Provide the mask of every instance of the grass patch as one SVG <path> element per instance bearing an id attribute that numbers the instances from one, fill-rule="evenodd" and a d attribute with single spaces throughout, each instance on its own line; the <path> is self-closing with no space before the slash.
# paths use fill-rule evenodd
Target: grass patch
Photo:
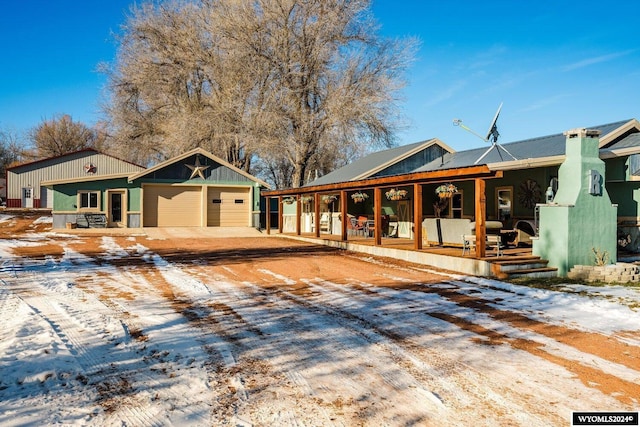
<path id="1" fill-rule="evenodd" d="M 583 280 L 560 277 L 544 278 L 537 278 L 517 277 L 515 278 L 507 279 L 506 282 L 516 285 L 526 286 L 531 288 L 567 291 L 566 285 L 581 285 L 597 287 L 617 286 L 621 286 L 640 289 L 640 283 L 610 283 L 597 281 L 593 282 L 587 282 Z"/>

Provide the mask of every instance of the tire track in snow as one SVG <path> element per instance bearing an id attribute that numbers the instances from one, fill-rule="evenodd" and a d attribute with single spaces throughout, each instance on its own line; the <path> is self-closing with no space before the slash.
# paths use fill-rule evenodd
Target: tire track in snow
<path id="1" fill-rule="evenodd" d="M 124 324 L 116 325 L 120 335 L 106 342 L 95 339 L 105 332 L 94 327 L 102 320 L 114 317 L 109 315 L 103 319 L 93 316 L 94 312 L 107 311 L 119 318 L 125 311 L 112 312 L 113 304 L 108 307 L 100 302 L 92 295 L 76 288 L 68 291 L 66 286 L 45 281 L 40 288 L 42 294 L 34 308 L 58 335 L 84 368 L 87 385 L 94 385 L 101 396 L 99 402 L 106 408 L 103 417 L 107 424 L 120 424 L 153 426 L 166 424 L 167 405 L 185 400 L 187 386 L 176 390 L 169 384 L 177 382 L 169 369 L 155 369 L 154 366 L 166 365 L 163 352 L 154 348 L 144 351 L 144 346 L 126 339 Z M 100 272 L 114 273 L 113 268 L 108 264 L 100 264 L 65 247 L 65 259 L 49 275 L 55 278 L 56 272 L 62 272 L 68 278 L 81 272 L 77 268 L 71 276 L 69 271 L 79 258 L 84 271 L 92 271 L 93 283 L 99 290 L 102 283 L 109 280 L 109 275 Z M 202 405 L 193 404 L 178 409 L 182 411 L 176 421 L 187 419 L 196 420 L 204 414 Z M 162 398 L 147 397 L 155 389 Z M 85 339 L 95 344 L 96 350 L 82 341 Z M 74 309 L 66 310 L 72 307 L 87 307 L 86 311 Z M 37 288 L 36 283 L 29 283 L 28 288 Z M 113 347 L 105 352 L 105 346 Z"/>
<path id="2" fill-rule="evenodd" d="M 484 332 L 487 336 L 497 338 L 496 344 L 508 344 L 515 349 L 526 351 L 534 356 L 542 358 L 572 373 L 576 371 L 586 371 L 588 377 L 600 376 L 611 387 L 611 382 L 619 384 L 613 389 L 624 390 L 627 396 L 637 395 L 637 391 L 632 390 L 638 378 L 638 373 L 626 367 L 602 360 L 598 363 L 597 358 L 583 354 L 571 347 L 562 345 L 547 337 L 539 335 L 531 331 L 523 331 L 492 319 L 485 313 L 477 313 L 467 307 L 459 307 L 457 312 L 450 308 L 434 307 L 433 303 L 427 302 L 432 298 L 424 299 L 425 292 L 429 295 L 435 294 L 427 291 L 417 292 L 412 292 L 405 289 L 398 290 L 383 288 L 370 287 L 363 291 L 370 304 L 375 304 L 382 307 L 386 305 L 384 301 L 399 297 L 409 305 L 414 306 L 418 304 L 424 306 L 424 315 L 437 317 L 475 333 L 483 333 L 479 326 L 475 327 L 464 327 L 461 322 L 451 318 L 451 314 L 444 315 L 441 313 L 455 313 L 456 318 L 467 318 L 470 325 L 480 325 L 485 324 L 488 329 Z M 322 282 L 322 287 L 332 289 L 328 292 L 349 293 L 348 301 L 356 301 L 360 299 L 343 286 Z M 534 395 L 544 395 L 548 392 L 539 384 L 533 384 L 534 388 L 539 388 L 541 393 L 534 393 Z M 411 319 L 403 318 L 396 323 L 405 325 L 411 323 Z M 548 388 L 552 390 L 557 379 L 549 378 Z M 588 387 L 599 389 L 597 384 L 582 383 Z M 525 391 L 526 401 L 533 400 L 528 391 Z M 331 295 L 330 301 L 339 301 L 335 295 Z M 413 336 L 413 332 L 407 331 L 404 336 L 409 337 Z M 615 372 L 615 379 L 605 372 Z M 441 304 L 451 304 L 447 300 L 443 300 Z M 372 320 L 376 317 L 364 314 Z M 573 396 L 579 401 L 582 396 Z M 600 373 L 592 372 L 596 368 Z M 449 349 L 444 354 L 453 352 Z M 573 362 L 578 361 L 581 365 Z M 544 356 L 544 352 L 549 356 Z M 424 303 L 420 304 L 421 299 Z M 494 330 L 499 332 L 490 332 Z"/>
<path id="3" fill-rule="evenodd" d="M 504 400 L 509 393 L 499 384 L 494 384 L 495 391 L 485 388 L 480 389 L 476 386 L 476 382 L 458 373 L 454 382 L 443 382 L 443 378 L 451 378 L 451 372 L 446 375 L 436 371 L 429 363 L 431 355 L 425 359 L 416 350 L 416 346 L 408 346 L 404 339 L 397 335 L 375 325 L 354 314 L 348 309 L 340 307 L 339 301 L 359 301 L 360 295 L 346 291 L 339 285 L 334 286 L 341 292 L 329 292 L 321 286 L 314 286 L 315 291 L 302 297 L 284 290 L 286 286 L 275 292 L 302 305 L 312 307 L 332 315 L 337 319 L 341 319 L 345 326 L 358 331 L 371 342 L 384 348 L 391 354 L 396 362 L 400 364 L 417 379 L 431 385 L 425 391 L 436 401 L 441 404 L 441 394 L 455 399 L 461 396 L 472 394 L 476 403 L 491 401 L 497 406 L 510 413 L 515 418 L 522 418 L 523 401 L 519 403 Z M 489 377 L 468 366 L 463 366 L 468 372 L 473 372 L 479 383 L 492 383 Z M 533 414 L 526 416 L 530 425 L 543 425 L 547 422 Z M 457 403 L 466 411 L 475 404 L 471 404 L 463 399 Z M 383 307 L 388 302 L 380 302 L 372 299 L 379 307 Z M 434 385 L 440 385 L 441 388 L 436 387 L 437 393 L 432 391 Z M 271 277 L 279 277 L 276 273 L 268 272 Z M 291 284 L 293 280 L 287 279 L 284 284 Z M 386 319 L 386 323 L 393 323 L 393 319 Z M 456 364 L 459 368 L 463 368 L 462 364 Z M 459 392 L 461 386 L 465 393 Z M 340 294 L 345 291 L 348 295 Z"/>
<path id="4" fill-rule="evenodd" d="M 192 320 L 199 307 L 179 302 L 184 299 L 182 294 L 183 286 L 178 286 L 169 292 L 172 282 L 183 280 L 180 269 L 165 261 L 158 255 L 138 244 L 132 248 L 120 248 L 113 240 L 104 238 L 111 260 L 127 256 L 138 256 L 145 262 L 124 268 L 117 266 L 117 276 L 129 278 L 126 284 L 118 283 L 110 284 L 117 292 L 131 292 L 134 285 L 139 298 L 143 300 L 145 305 L 149 305 L 151 300 L 156 314 L 146 313 L 144 321 L 137 320 L 149 351 L 170 353 L 166 358 L 174 354 L 174 359 L 168 364 L 174 371 L 184 371 L 181 376 L 188 377 L 198 377 L 204 375 L 203 381 L 207 383 L 208 393 L 213 391 L 208 383 L 212 381 L 211 375 L 221 364 L 210 358 L 213 353 L 220 354 L 222 364 L 235 366 L 235 359 L 228 346 L 217 336 L 203 333 Z M 192 420 L 198 418 L 205 404 L 207 413 L 211 413 L 210 402 L 214 396 L 206 398 L 201 394 L 190 399 L 188 394 L 173 397 L 169 400 L 185 400 L 190 403 L 180 408 L 182 418 Z M 123 307 L 122 312 L 131 317 L 138 313 L 144 313 L 146 309 L 136 301 L 118 300 L 103 294 L 102 298 L 109 298 L 109 305 L 119 305 Z M 176 346 L 175 339 L 171 337 L 180 337 L 179 341 L 184 344 Z M 198 289 L 193 287 L 187 286 L 187 290 Z M 164 401 L 169 396 L 162 396 Z"/>
<path id="5" fill-rule="evenodd" d="M 136 354 L 123 347 L 119 348 L 115 346 L 114 341 L 124 341 L 124 331 L 120 330 L 121 335 L 112 336 L 115 331 L 108 331 L 104 328 L 92 327 L 101 323 L 97 313 L 102 312 L 104 307 L 96 301 L 89 302 L 92 298 L 75 299 L 71 292 L 60 295 L 46 290 L 51 285 L 44 285 L 41 277 L 30 279 L 31 285 L 35 282 L 41 284 L 42 294 L 25 295 L 22 299 L 51 329 L 82 368 L 77 378 L 86 378 L 88 385 L 95 387 L 100 397 L 99 402 L 110 401 L 112 396 L 121 395 L 128 396 L 135 391 L 134 385 L 124 379 L 128 374 L 123 376 L 117 366 L 137 358 Z M 132 412 L 127 416 L 122 417 L 122 422 L 132 425 L 152 426 L 160 425 L 153 419 L 162 412 L 146 406 L 144 409 Z M 70 312 L 64 309 L 73 305 L 89 307 L 89 310 Z M 150 381 L 151 377 L 143 380 Z M 31 290 L 35 286 L 28 286 Z"/>
<path id="6" fill-rule="evenodd" d="M 359 407 L 366 412 L 372 409 L 366 408 L 367 402 L 356 403 L 355 399 L 368 394 L 375 386 L 368 388 L 364 383 L 370 382 L 369 378 L 363 377 L 376 362 L 377 358 L 369 358 L 358 348 L 371 343 L 363 339 L 360 333 L 354 334 L 350 328 L 342 332 L 335 332 L 345 327 L 341 322 L 336 323 L 334 317 L 309 306 L 291 306 L 291 301 L 260 286 L 247 282 L 243 282 L 244 288 L 227 286 L 220 286 L 219 292 L 229 292 L 228 303 L 235 304 L 234 309 L 241 314 L 243 319 L 254 327 L 259 327 L 265 336 L 269 337 L 269 344 L 266 350 L 261 348 L 263 356 L 282 369 L 291 381 L 298 386 L 307 398 L 320 399 L 325 402 L 323 406 L 331 407 L 333 401 L 342 406 L 345 402 L 331 390 L 332 385 L 339 384 L 343 390 L 349 390 L 354 397 L 345 396 L 354 408 Z M 325 388 L 322 381 L 318 381 L 317 368 L 302 367 L 298 370 L 292 361 L 279 362 L 282 358 L 283 349 L 304 358 L 306 354 L 316 359 L 319 366 L 334 364 L 335 357 L 340 356 L 337 362 L 349 366 L 342 375 L 338 370 L 332 374 L 339 377 Z M 384 423 L 384 414 L 392 413 L 394 402 L 376 401 L 377 410 L 367 415 Z M 415 401 L 425 402 L 425 391 L 415 386 L 412 391 L 407 391 L 406 383 L 400 383 L 401 387 L 395 392 L 404 393 L 415 393 Z M 241 301 L 250 301 L 250 306 L 243 309 Z M 442 403 L 436 399 L 432 404 L 442 409 Z M 272 280 L 280 276 L 266 272 Z M 315 377 L 313 387 L 306 379 Z M 254 307 L 262 307 L 266 312 L 257 312 Z M 432 413 L 437 411 L 430 406 Z"/>
<path id="7" fill-rule="evenodd" d="M 615 360 L 606 360 L 599 357 L 599 348 L 585 347 L 578 338 L 591 334 L 585 331 L 573 330 L 564 326 L 548 324 L 535 319 L 530 319 L 521 313 L 502 309 L 499 304 L 485 299 L 476 286 L 464 282 L 452 281 L 446 286 L 429 286 L 415 285 L 411 288 L 419 294 L 439 295 L 445 302 L 458 306 L 457 310 L 429 309 L 426 314 L 439 318 L 466 330 L 487 338 L 490 344 L 507 344 L 516 349 L 524 351 L 557 365 L 578 376 L 584 385 L 612 396 L 624 404 L 637 402 L 636 396 L 640 395 L 639 371 L 619 363 Z M 614 342 L 608 342 L 608 346 L 613 346 L 619 349 L 618 354 L 625 352 L 629 348 Z M 629 356 L 626 361 L 632 366 L 640 366 L 627 352 Z M 597 376 L 602 378 L 601 383 L 593 382 L 589 379 Z M 491 292 L 511 293 L 497 288 Z M 380 289 L 376 292 L 392 292 L 386 289 Z"/>

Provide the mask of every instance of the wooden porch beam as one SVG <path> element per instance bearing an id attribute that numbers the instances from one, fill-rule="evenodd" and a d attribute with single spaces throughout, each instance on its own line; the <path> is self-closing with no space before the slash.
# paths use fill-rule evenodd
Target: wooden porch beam
<path id="1" fill-rule="evenodd" d="M 340 193 L 340 207 L 341 229 L 341 240 L 346 242 L 347 238 L 347 223 L 349 220 L 347 213 L 347 207 L 348 209 L 347 200 L 347 193 L 344 189 Z"/>
<path id="2" fill-rule="evenodd" d="M 300 236 L 301 234 L 301 197 L 299 194 L 296 198 L 296 235 Z"/>
<path id="3" fill-rule="evenodd" d="M 486 215 L 486 184 L 484 179 L 478 178 L 475 181 L 475 224 L 476 246 L 476 258 L 482 258 L 486 256 L 486 225 L 485 221 Z"/>
<path id="4" fill-rule="evenodd" d="M 283 197 L 281 196 L 279 197 L 278 198 L 278 215 L 279 233 L 282 234 L 283 232 Z"/>
<path id="5" fill-rule="evenodd" d="M 418 250 L 422 249 L 422 227 L 423 205 L 422 206 L 423 199 L 422 188 L 422 184 L 416 183 L 415 182 L 413 191 L 414 195 L 414 209 L 413 207 L 414 215 L 414 249 Z"/>
<path id="6" fill-rule="evenodd" d="M 380 187 L 376 187 L 374 190 L 374 237 L 376 246 L 380 246 L 382 243 L 382 229 L 381 225 L 382 203 L 382 191 Z"/>
<path id="7" fill-rule="evenodd" d="M 314 197 L 314 225 L 315 237 L 318 238 L 320 237 L 320 194 L 315 192 Z"/>
<path id="8" fill-rule="evenodd" d="M 270 197 L 266 197 L 265 199 L 266 213 L 266 232 L 268 236 L 270 233 L 271 226 L 270 221 Z"/>
<path id="9" fill-rule="evenodd" d="M 389 187 L 401 185 L 409 185 L 415 183 L 433 183 L 454 181 L 473 180 L 480 178 L 489 179 L 502 177 L 502 171 L 492 171 L 485 165 L 440 171 L 422 172 L 386 177 L 373 178 L 332 184 L 267 191 L 261 193 L 265 196 L 270 196 L 300 194 L 305 194 L 317 192 L 327 192 L 339 190 L 353 190 L 366 188 L 383 187 Z"/>

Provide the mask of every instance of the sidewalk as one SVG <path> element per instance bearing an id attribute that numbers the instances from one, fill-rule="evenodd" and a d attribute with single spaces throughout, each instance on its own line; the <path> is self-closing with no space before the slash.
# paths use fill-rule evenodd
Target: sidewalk
<path id="1" fill-rule="evenodd" d="M 145 235 L 151 239 L 199 238 L 214 238 L 269 237 L 266 233 L 250 227 L 148 227 L 144 228 L 87 228 L 61 229 L 51 230 L 56 233 L 72 234 L 80 236 L 95 235 Z"/>

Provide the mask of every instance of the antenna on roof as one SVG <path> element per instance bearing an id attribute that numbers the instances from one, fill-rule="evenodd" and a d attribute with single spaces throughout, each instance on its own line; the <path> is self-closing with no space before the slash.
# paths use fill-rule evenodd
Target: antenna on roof
<path id="1" fill-rule="evenodd" d="M 497 142 L 500 135 L 497 128 L 497 122 L 503 103 L 501 103 L 497 110 L 486 134 L 484 137 L 475 132 L 463 124 L 461 119 L 453 119 L 453 126 L 458 126 L 480 138 L 481 139 L 486 142 L 491 142 L 491 146 L 487 149 L 483 155 L 473 163 L 477 164 L 495 147 L 502 160 L 502 155 L 499 150 L 502 150 L 514 160 L 518 160 L 512 154 Z"/>

